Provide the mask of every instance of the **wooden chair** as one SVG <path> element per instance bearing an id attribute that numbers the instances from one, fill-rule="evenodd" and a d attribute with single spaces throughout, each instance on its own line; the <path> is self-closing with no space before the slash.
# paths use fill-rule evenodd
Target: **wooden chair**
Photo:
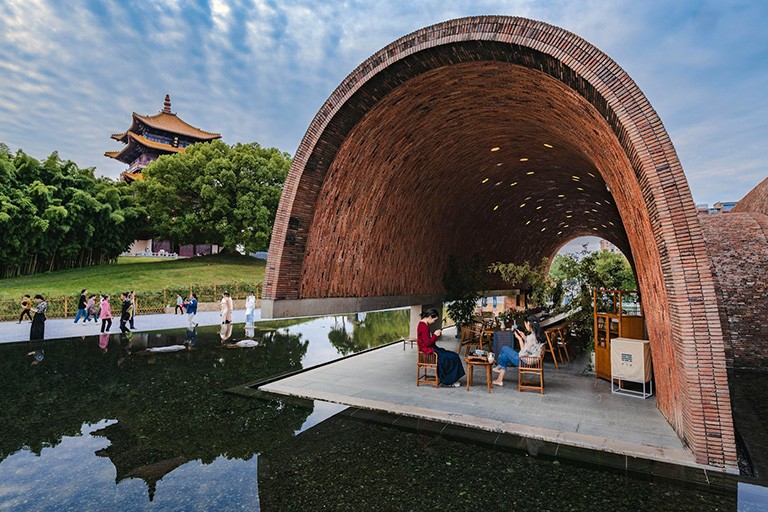
<path id="1" fill-rule="evenodd" d="M 568 348 L 569 341 L 568 330 L 568 325 L 567 323 L 556 329 L 555 334 L 555 339 L 556 345 L 560 358 L 561 364 L 564 360 L 563 353 L 569 364 L 571 363 Z"/>
<path id="2" fill-rule="evenodd" d="M 419 350 L 418 352 L 417 369 L 417 388 L 421 384 L 432 384 L 436 389 L 439 385 L 439 381 L 437 367 L 437 353 L 425 354 Z"/>
<path id="3" fill-rule="evenodd" d="M 546 343 L 542 350 L 542 359 L 547 353 L 551 354 L 552 358 L 557 369 L 559 369 L 557 354 L 554 349 L 556 345 L 555 336 L 556 329 L 549 329 L 545 331 Z"/>
<path id="4" fill-rule="evenodd" d="M 464 331 L 462 334 L 462 341 L 459 348 L 459 354 L 461 350 L 461 346 L 465 348 L 465 356 L 469 354 L 471 350 L 477 347 L 483 350 L 483 333 L 482 328 L 476 325 L 474 325 L 468 329 L 466 334 L 467 338 L 465 342 L 464 337 Z"/>
<path id="5" fill-rule="evenodd" d="M 542 395 L 544 392 L 543 365 L 544 353 L 542 349 L 542 353 L 538 357 L 528 356 L 524 356 L 520 357 L 518 369 L 518 391 L 529 390 L 538 390 Z M 532 377 L 534 380 L 526 380 L 526 377 Z"/>

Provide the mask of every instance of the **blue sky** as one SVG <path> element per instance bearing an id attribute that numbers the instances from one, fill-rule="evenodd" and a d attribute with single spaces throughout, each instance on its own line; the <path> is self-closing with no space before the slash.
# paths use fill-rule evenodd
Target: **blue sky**
<path id="1" fill-rule="evenodd" d="M 116 177 L 124 166 L 103 156 L 103 152 L 121 149 L 108 135 L 128 129 L 131 111 L 150 115 L 160 110 L 165 93 L 171 94 L 174 111 L 193 125 L 221 133 L 227 143 L 255 141 L 293 154 L 315 113 L 339 82 L 364 59 L 397 38 L 424 26 L 457 17 L 486 14 L 522 16 L 542 20 L 575 32 L 611 56 L 636 81 L 660 115 L 680 156 L 696 203 L 739 199 L 768 174 L 768 1 L 596 1 L 454 1 L 450 0 L 368 1 L 297 0 L 288 2 L 262 0 L 170 1 L 110 1 L 0 0 L 0 141 L 41 159 L 55 150 L 82 166 L 96 166 L 98 174 Z"/>

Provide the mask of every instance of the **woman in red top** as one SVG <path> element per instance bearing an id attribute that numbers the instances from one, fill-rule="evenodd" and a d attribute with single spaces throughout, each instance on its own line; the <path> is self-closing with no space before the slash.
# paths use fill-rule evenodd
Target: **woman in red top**
<path id="1" fill-rule="evenodd" d="M 465 373 L 458 354 L 435 345 L 435 343 L 442 333 L 441 329 L 436 330 L 434 334 L 430 334 L 430 326 L 436 321 L 439 315 L 436 309 L 432 308 L 421 315 L 421 319 L 417 328 L 417 338 L 419 350 L 423 353 L 428 354 L 437 353 L 437 359 L 438 379 L 443 386 L 459 387 L 459 379 L 465 375 Z"/>

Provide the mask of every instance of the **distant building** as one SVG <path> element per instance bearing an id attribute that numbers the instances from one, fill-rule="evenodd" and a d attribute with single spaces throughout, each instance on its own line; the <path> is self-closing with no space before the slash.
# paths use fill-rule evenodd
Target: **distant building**
<path id="1" fill-rule="evenodd" d="M 738 202 L 734 201 L 722 201 L 712 204 L 714 205 L 710 208 L 708 204 L 697 204 L 696 207 L 698 213 L 703 214 L 714 214 L 725 213 L 730 211 L 736 206 Z"/>
<path id="2" fill-rule="evenodd" d="M 125 144 L 124 148 L 120 151 L 105 152 L 104 155 L 127 164 L 128 168 L 121 174 L 121 178 L 128 183 L 142 179 L 142 170 L 162 155 L 181 153 L 189 145 L 200 142 L 208 142 L 221 138 L 221 134 L 204 131 L 189 124 L 172 112 L 170 96 L 166 94 L 163 109 L 156 115 L 145 116 L 132 112 L 132 125 L 124 132 L 111 135 L 111 138 Z M 174 249 L 170 241 L 152 240 L 137 240 L 128 248 L 127 255 L 174 254 Z M 210 244 L 180 246 L 178 253 L 180 257 L 190 257 L 218 253 L 220 248 Z"/>
<path id="3" fill-rule="evenodd" d="M 601 251 L 618 252 L 620 252 L 616 246 L 612 243 L 602 238 L 599 242 Z"/>
<path id="4" fill-rule="evenodd" d="M 727 212 L 731 210 L 736 206 L 737 202 L 733 201 L 729 202 L 716 202 L 713 206 L 714 208 L 718 210 L 722 213 Z"/>
<path id="5" fill-rule="evenodd" d="M 163 108 L 157 115 L 143 116 L 133 112 L 131 126 L 127 131 L 111 135 L 111 138 L 127 145 L 120 151 L 104 152 L 105 156 L 118 160 L 128 165 L 127 169 L 121 174 L 121 178 L 130 183 L 141 178 L 141 170 L 162 155 L 183 152 L 188 145 L 199 142 L 208 142 L 221 138 L 220 134 L 203 131 L 187 123 L 171 111 L 171 99 L 166 94 Z"/>

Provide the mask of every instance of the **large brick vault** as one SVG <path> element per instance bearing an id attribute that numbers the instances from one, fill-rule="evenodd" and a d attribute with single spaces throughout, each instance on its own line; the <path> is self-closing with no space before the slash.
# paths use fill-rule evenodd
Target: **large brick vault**
<path id="1" fill-rule="evenodd" d="M 598 235 L 616 244 L 633 261 L 643 298 L 654 362 L 658 406 L 701 464 L 734 469 L 736 458 L 721 325 L 713 275 L 696 212 L 680 162 L 659 117 L 631 78 L 610 58 L 580 37 L 552 25 L 521 18 L 493 16 L 459 19 L 424 28 L 395 41 L 365 61 L 340 84 L 316 115 L 299 147 L 287 179 L 274 228 L 265 280 L 263 309 L 264 315 L 317 314 L 439 301 L 448 254 L 480 255 L 488 262 L 538 260 L 553 256 L 566 241 L 581 235 Z"/>

